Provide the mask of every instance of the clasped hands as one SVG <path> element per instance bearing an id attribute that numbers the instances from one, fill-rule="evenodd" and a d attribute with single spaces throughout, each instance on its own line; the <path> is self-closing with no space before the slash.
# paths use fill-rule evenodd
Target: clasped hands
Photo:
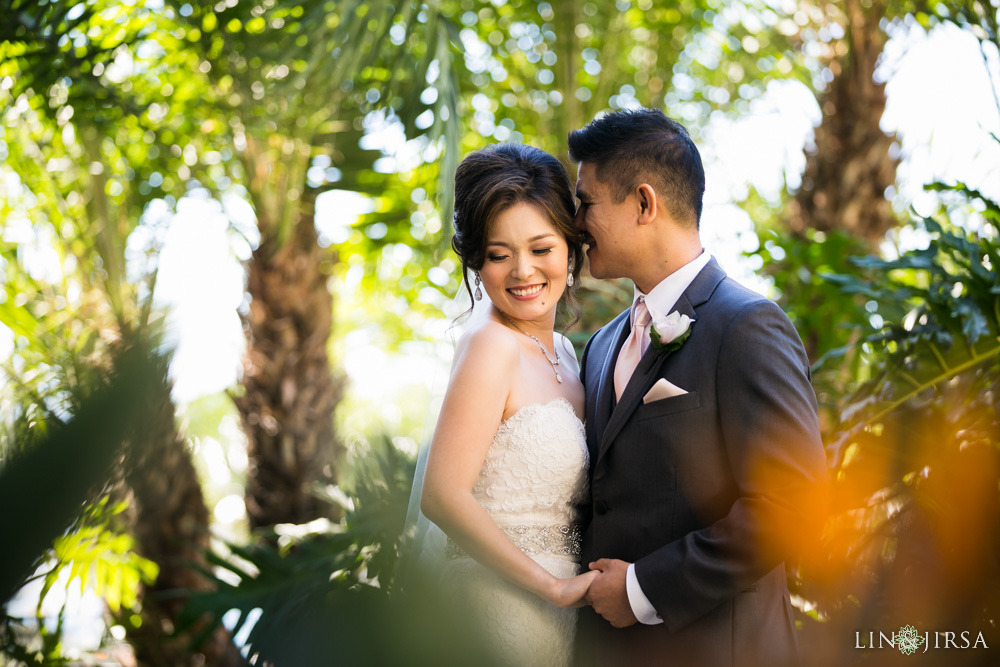
<path id="1" fill-rule="evenodd" d="M 638 623 L 629 602 L 626 585 L 626 576 L 629 563 L 621 560 L 605 558 L 589 563 L 589 571 L 570 579 L 558 580 L 554 602 L 559 606 L 572 607 L 591 605 L 596 612 L 615 627 L 622 628 Z"/>

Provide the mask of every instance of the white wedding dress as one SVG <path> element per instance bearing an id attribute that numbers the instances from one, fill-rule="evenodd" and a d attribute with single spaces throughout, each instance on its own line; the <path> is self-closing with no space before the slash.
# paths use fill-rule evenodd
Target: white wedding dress
<path id="1" fill-rule="evenodd" d="M 559 397 L 547 403 L 526 405 L 500 425 L 488 452 L 472 493 L 501 529 L 525 553 L 556 577 L 566 578 L 578 575 L 581 531 L 577 506 L 586 496 L 589 459 L 584 428 L 568 400 Z M 577 610 L 559 608 L 512 584 L 469 557 L 449 540 L 442 575 L 443 589 L 470 604 L 482 623 L 485 636 L 493 643 L 494 652 L 506 665 L 557 667 L 570 664 Z"/>

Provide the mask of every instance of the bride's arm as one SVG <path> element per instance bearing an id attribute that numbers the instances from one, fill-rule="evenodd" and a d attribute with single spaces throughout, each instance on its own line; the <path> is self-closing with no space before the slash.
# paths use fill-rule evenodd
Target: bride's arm
<path id="1" fill-rule="evenodd" d="M 515 339 L 499 324 L 489 323 L 469 333 L 460 341 L 429 454 L 421 498 L 421 508 L 425 515 L 441 527 L 457 545 L 472 557 L 517 585 L 559 606 L 572 606 L 580 603 L 589 585 L 589 573 L 565 580 L 554 577 L 514 545 L 473 497 L 472 490 L 496 431 L 501 422 L 508 395 L 519 367 L 519 347 Z"/>

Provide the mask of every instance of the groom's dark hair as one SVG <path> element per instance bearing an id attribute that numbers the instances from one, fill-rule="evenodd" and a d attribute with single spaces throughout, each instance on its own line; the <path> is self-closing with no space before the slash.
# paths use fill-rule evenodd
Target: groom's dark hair
<path id="1" fill-rule="evenodd" d="M 574 162 L 594 163 L 598 179 L 608 185 L 616 203 L 621 203 L 641 182 L 650 184 L 677 221 L 699 224 L 705 187 L 705 174 L 699 151 L 684 126 L 657 109 L 638 108 L 611 112 L 596 118 L 583 128 L 573 131 L 569 136 L 569 155 Z"/>

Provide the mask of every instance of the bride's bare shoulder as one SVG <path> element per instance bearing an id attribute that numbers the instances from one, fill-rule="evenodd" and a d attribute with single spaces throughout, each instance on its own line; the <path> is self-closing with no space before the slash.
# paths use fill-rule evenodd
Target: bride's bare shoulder
<path id="1" fill-rule="evenodd" d="M 486 319 L 472 325 L 463 333 L 458 342 L 456 350 L 456 363 L 462 361 L 466 362 L 483 363 L 492 366 L 506 366 L 518 357 L 520 348 L 517 339 L 511 329 L 492 319 Z"/>

